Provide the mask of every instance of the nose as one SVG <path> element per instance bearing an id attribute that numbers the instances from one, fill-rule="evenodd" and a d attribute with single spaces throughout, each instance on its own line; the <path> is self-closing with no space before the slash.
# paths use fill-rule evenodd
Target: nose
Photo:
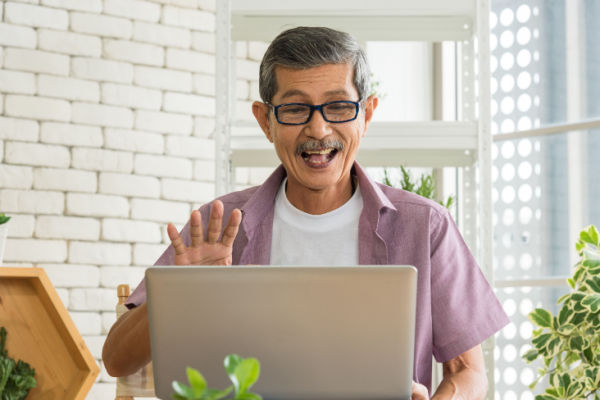
<path id="1" fill-rule="evenodd" d="M 306 128 L 306 134 L 310 137 L 317 139 L 321 139 L 331 134 L 332 132 L 331 124 L 326 121 L 325 120 L 320 110 L 314 110 L 310 120 L 307 124 Z"/>

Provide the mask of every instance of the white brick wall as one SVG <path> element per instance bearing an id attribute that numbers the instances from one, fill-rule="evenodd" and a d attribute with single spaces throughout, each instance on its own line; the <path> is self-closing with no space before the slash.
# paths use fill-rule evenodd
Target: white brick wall
<path id="1" fill-rule="evenodd" d="M 98 363 L 105 335 L 115 319 L 116 285 L 127 282 L 133 290 L 143 277 L 146 267 L 154 263 L 167 246 L 166 223 L 185 224 L 192 209 L 214 197 L 215 33 L 215 0 L 7 0 L 0 3 L 0 210 L 12 216 L 4 259 L 7 265 L 44 267 Z M 258 62 L 265 47 L 260 43 L 240 43 L 237 47 L 237 64 L 236 107 L 246 107 L 256 89 Z M 87 397 L 92 400 L 114 397 L 115 382 L 104 370 Z"/>

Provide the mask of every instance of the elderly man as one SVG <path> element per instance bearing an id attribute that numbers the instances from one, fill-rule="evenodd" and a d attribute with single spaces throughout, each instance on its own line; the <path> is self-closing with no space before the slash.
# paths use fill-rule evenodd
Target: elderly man
<path id="1" fill-rule="evenodd" d="M 267 139 L 272 142 L 282 163 L 262 185 L 226 195 L 192 213 L 180 235 L 171 223 L 167 228 L 171 243 L 156 264 L 168 265 L 297 264 L 310 265 L 413 264 L 418 270 L 418 286 L 413 399 L 428 399 L 431 392 L 432 355 L 443 364 L 444 377 L 433 398 L 484 398 L 488 387 L 480 343 L 507 323 L 507 318 L 446 210 L 435 203 L 413 194 L 374 183 L 355 160 L 361 139 L 365 134 L 379 100 L 370 93 L 370 74 L 365 55 L 351 35 L 330 29 L 300 27 L 283 32 L 269 45 L 260 67 L 260 94 L 263 102 L 253 102 L 252 110 Z M 142 281 L 129 300 L 129 307 L 136 307 L 116 323 L 109 333 L 103 351 L 104 362 L 109 373 L 118 376 L 132 373 L 151 360 L 144 286 Z"/>

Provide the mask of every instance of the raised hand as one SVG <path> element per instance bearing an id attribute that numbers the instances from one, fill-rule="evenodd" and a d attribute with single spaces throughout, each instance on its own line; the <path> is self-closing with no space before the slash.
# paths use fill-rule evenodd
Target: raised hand
<path id="1" fill-rule="evenodd" d="M 195 210 L 191 213 L 190 220 L 190 225 L 191 245 L 187 247 L 174 225 L 169 223 L 167 229 L 168 235 L 175 250 L 174 265 L 232 265 L 232 251 L 233 243 L 238 231 L 242 216 L 240 209 L 234 209 L 230 216 L 220 241 L 219 238 L 221 231 L 224 211 L 224 207 L 221 201 L 215 200 L 211 208 L 210 217 L 207 228 L 206 240 L 204 240 L 204 234 L 201 215 L 199 211 Z"/>

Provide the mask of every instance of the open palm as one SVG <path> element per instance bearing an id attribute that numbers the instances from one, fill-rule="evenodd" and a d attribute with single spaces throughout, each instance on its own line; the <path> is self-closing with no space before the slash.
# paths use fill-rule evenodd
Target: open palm
<path id="1" fill-rule="evenodd" d="M 168 224 L 167 231 L 172 244 L 175 250 L 174 265 L 232 265 L 232 255 L 233 243 L 238 231 L 241 220 L 241 213 L 239 209 L 234 209 L 231 214 L 220 240 L 224 209 L 222 202 L 217 200 L 213 204 L 211 209 L 205 240 L 201 214 L 196 209 L 191 213 L 190 220 L 190 225 L 191 245 L 187 246 L 177 231 L 173 224 Z"/>

